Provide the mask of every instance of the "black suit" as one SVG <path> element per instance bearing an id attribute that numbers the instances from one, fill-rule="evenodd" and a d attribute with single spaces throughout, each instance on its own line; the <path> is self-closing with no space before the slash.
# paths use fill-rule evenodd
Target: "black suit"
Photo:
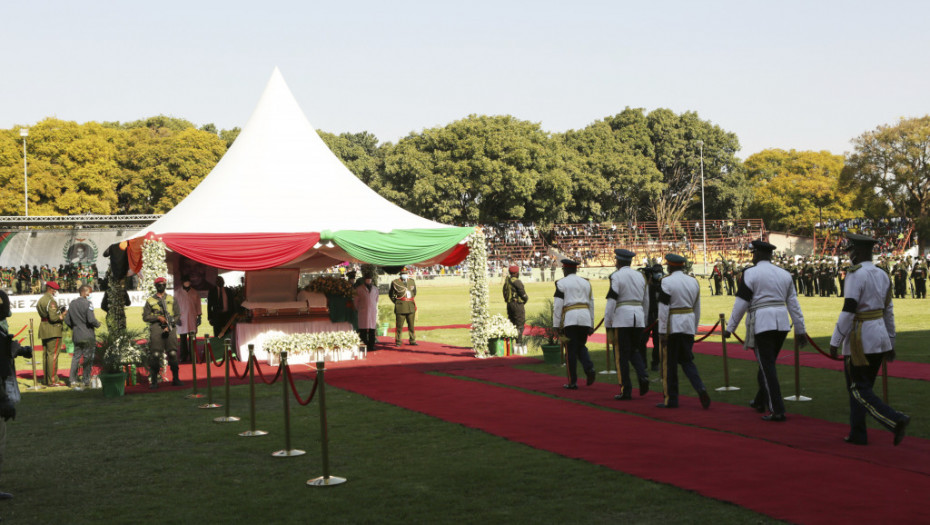
<path id="1" fill-rule="evenodd" d="M 222 297 L 220 294 L 220 287 L 214 286 L 208 291 L 208 321 L 213 328 L 215 337 L 217 336 L 233 315 L 235 308 L 233 297 L 228 287 L 223 287 L 223 291 L 226 296 L 226 308 L 224 309 Z"/>

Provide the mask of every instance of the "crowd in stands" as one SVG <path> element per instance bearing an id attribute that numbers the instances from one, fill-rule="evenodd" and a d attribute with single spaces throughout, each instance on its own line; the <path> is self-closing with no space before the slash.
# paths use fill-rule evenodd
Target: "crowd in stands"
<path id="1" fill-rule="evenodd" d="M 902 251 L 916 244 L 917 238 L 912 219 L 896 217 L 876 220 L 862 218 L 842 220 L 827 220 L 815 225 L 816 230 L 819 238 L 817 252 L 821 254 L 834 255 L 840 252 L 847 232 L 863 234 L 878 239 L 876 249 L 877 253 L 893 253 Z"/>

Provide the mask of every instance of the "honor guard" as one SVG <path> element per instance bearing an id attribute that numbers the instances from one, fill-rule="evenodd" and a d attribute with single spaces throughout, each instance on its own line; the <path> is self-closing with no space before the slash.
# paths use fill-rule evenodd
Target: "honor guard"
<path id="1" fill-rule="evenodd" d="M 505 280 L 502 291 L 507 310 L 508 319 L 517 329 L 518 333 L 517 340 L 517 344 L 520 349 L 520 353 L 524 353 L 525 349 L 523 345 L 523 333 L 525 326 L 525 305 L 528 300 L 528 296 L 525 291 L 525 287 L 519 278 L 519 267 L 515 265 L 511 265 L 508 269 L 509 276 Z"/>
<path id="2" fill-rule="evenodd" d="M 45 285 L 45 294 L 36 302 L 36 309 L 40 319 L 40 323 L 38 331 L 38 336 L 42 341 L 44 355 L 43 360 L 44 384 L 48 386 L 66 386 L 59 379 L 57 373 L 59 352 L 62 346 L 63 321 L 67 308 L 60 308 L 55 298 L 60 289 L 58 282 L 48 281 Z"/>
<path id="3" fill-rule="evenodd" d="M 843 439 L 850 444 L 866 445 L 868 441 L 865 417 L 868 412 L 882 425 L 894 433 L 893 445 L 898 445 L 904 437 L 910 417 L 886 405 L 873 391 L 874 382 L 883 361 L 893 361 L 895 356 L 894 348 L 895 330 L 891 285 L 888 275 L 872 263 L 872 249 L 877 240 L 863 235 L 847 234 L 849 242 L 847 247 L 854 265 L 849 270 L 846 281 L 845 301 L 830 342 L 830 354 L 836 356 L 841 344 L 846 382 L 850 400 L 850 433 Z"/>
<path id="4" fill-rule="evenodd" d="M 401 346 L 402 338 L 402 331 L 405 321 L 407 325 L 409 345 L 417 346 L 415 331 L 415 324 L 416 306 L 415 299 L 417 290 L 414 280 L 410 278 L 407 268 L 402 268 L 397 279 L 392 282 L 389 291 L 389 298 L 394 305 L 395 321 L 395 346 Z"/>
<path id="5" fill-rule="evenodd" d="M 661 408 L 678 408 L 679 404 L 678 365 L 684 373 L 698 393 L 702 407 L 708 408 L 711 401 L 693 359 L 693 344 L 700 317 L 700 286 L 694 278 L 684 274 L 685 258 L 676 254 L 669 254 L 665 257 L 669 274 L 660 280 L 658 323 L 661 339 L 661 367 L 663 380 L 664 402 L 656 405 Z"/>
<path id="6" fill-rule="evenodd" d="M 564 277 L 556 282 L 553 303 L 553 326 L 558 327 L 566 347 L 569 372 L 569 383 L 562 386 L 568 389 L 577 389 L 577 361 L 580 361 L 586 376 L 586 385 L 595 383 L 596 375 L 586 344 L 588 336 L 593 333 L 594 305 L 591 285 L 586 279 L 579 277 L 576 273 L 579 262 L 569 259 L 562 259 Z"/>
<path id="7" fill-rule="evenodd" d="M 923 258 L 919 258 L 912 269 L 911 276 L 914 282 L 915 298 L 926 298 L 926 281 L 928 274 L 928 268 Z"/>
<path id="8" fill-rule="evenodd" d="M 147 299 L 142 311 L 142 320 L 149 325 L 149 346 L 148 365 L 150 377 L 150 389 L 158 388 L 159 373 L 161 369 L 163 356 L 167 355 L 167 360 L 173 376 L 172 385 L 178 386 L 182 384 L 180 380 L 178 358 L 178 338 L 176 327 L 181 314 L 178 305 L 172 296 L 166 293 L 167 280 L 163 277 L 157 277 L 154 281 L 156 293 Z"/>
<path id="9" fill-rule="evenodd" d="M 638 350 L 645 326 L 645 312 L 649 307 L 646 281 L 642 274 L 630 268 L 635 254 L 631 251 L 623 249 L 615 250 L 617 272 L 611 273 L 604 317 L 609 339 L 613 341 L 617 365 L 620 393 L 614 396 L 616 400 L 632 400 L 632 387 L 629 370 L 631 360 L 638 378 L 640 396 L 645 395 L 649 390 L 649 380 L 644 359 Z"/>
<path id="10" fill-rule="evenodd" d="M 803 317 L 790 273 L 772 264 L 771 259 L 775 246 L 760 240 L 753 240 L 751 246 L 754 266 L 744 271 L 738 284 L 735 302 L 727 326 L 723 333 L 725 339 L 734 332 L 745 314 L 746 326 L 745 348 L 754 351 L 759 367 L 757 375 L 758 390 L 749 406 L 759 412 L 770 411 L 762 418 L 767 421 L 781 422 L 786 420 L 784 404 L 777 375 L 776 360 L 790 328 L 790 321 L 794 324 L 795 338 L 801 347 L 806 345 L 806 331 Z"/>

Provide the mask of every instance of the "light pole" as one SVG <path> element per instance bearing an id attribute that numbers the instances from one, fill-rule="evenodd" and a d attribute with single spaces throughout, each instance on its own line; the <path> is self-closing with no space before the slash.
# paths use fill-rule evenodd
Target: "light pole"
<path id="1" fill-rule="evenodd" d="M 707 251 L 706 228 L 705 206 L 704 197 L 704 187 L 703 164 L 703 149 L 704 141 L 699 140 L 696 142 L 700 149 L 700 165 L 701 187 L 702 220 L 703 248 L 704 272 L 705 278 L 707 275 Z"/>
<path id="2" fill-rule="evenodd" d="M 28 176 L 27 161 L 26 138 L 28 135 L 28 128 L 21 128 L 20 132 L 23 142 L 24 171 L 24 193 L 25 215 L 27 217 L 29 216 L 28 205 Z"/>

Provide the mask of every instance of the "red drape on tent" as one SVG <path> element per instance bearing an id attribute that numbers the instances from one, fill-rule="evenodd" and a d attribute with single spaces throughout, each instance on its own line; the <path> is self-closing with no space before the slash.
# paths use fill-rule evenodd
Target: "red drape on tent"
<path id="1" fill-rule="evenodd" d="M 304 233 L 246 233 L 224 234 L 202 233 L 172 233 L 153 236 L 164 241 L 170 250 L 207 265 L 218 268 L 245 271 L 259 270 L 276 267 L 291 261 L 313 248 L 320 238 L 318 231 Z"/>

